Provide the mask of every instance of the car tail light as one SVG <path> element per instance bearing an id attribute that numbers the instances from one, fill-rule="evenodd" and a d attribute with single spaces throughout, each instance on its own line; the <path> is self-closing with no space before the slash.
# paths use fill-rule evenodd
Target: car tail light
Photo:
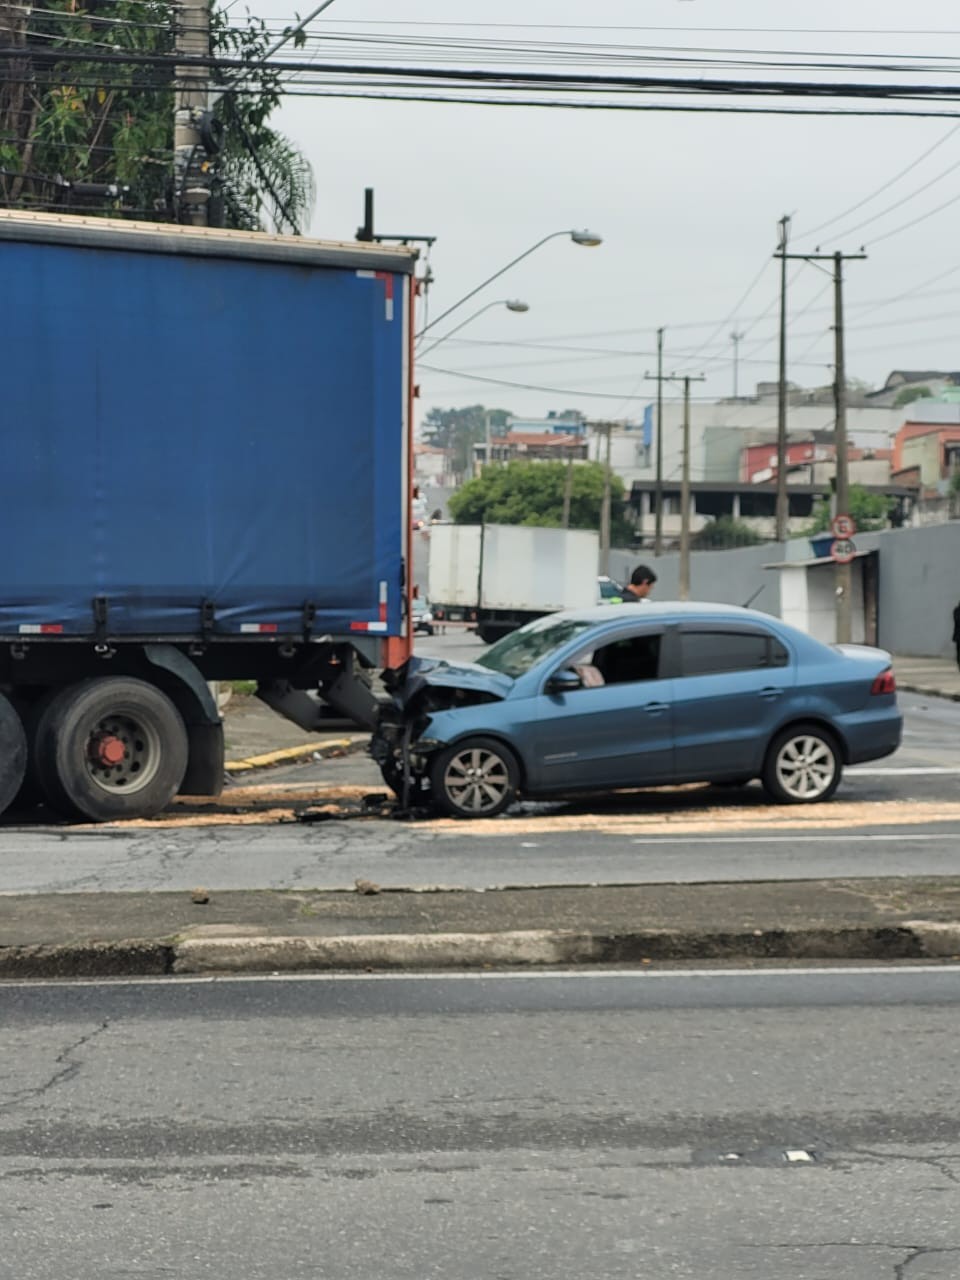
<path id="1" fill-rule="evenodd" d="M 871 695 L 887 695 L 896 693 L 896 680 L 892 669 L 887 669 L 875 678 L 871 688 Z"/>

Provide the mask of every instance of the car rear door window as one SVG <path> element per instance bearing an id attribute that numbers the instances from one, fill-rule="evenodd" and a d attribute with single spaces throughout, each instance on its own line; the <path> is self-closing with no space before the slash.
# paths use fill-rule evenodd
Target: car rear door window
<path id="1" fill-rule="evenodd" d="M 789 654 L 781 643 L 766 633 L 749 631 L 683 631 L 680 635 L 680 675 L 691 676 L 753 670 L 787 665 Z"/>

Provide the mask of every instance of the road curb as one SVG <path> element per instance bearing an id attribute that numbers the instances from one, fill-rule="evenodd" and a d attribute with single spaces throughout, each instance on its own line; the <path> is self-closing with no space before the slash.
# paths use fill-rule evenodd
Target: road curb
<path id="1" fill-rule="evenodd" d="M 809 961 L 935 959 L 960 958 L 960 921 L 912 921 L 868 926 L 835 927 L 819 926 L 736 931 L 694 930 L 639 930 L 621 934 L 598 931 L 540 930 L 464 933 L 378 934 L 331 936 L 265 936 L 247 932 L 213 937 L 200 934 L 175 938 L 0 947 L 0 979 L 42 979 L 286 972 L 472 970 L 489 968 L 635 964 L 663 961 L 697 961 L 804 960 Z"/>
<path id="2" fill-rule="evenodd" d="M 960 693 L 947 692 L 940 689 L 935 689 L 902 683 L 898 679 L 898 689 L 921 696 L 932 697 L 960 702 Z"/>
<path id="3" fill-rule="evenodd" d="M 224 768 L 228 774 L 239 773 L 268 768 L 318 756 L 323 757 L 362 746 L 368 739 L 364 736 L 354 736 L 337 739 L 313 742 L 248 757 L 244 759 L 226 762 Z"/>

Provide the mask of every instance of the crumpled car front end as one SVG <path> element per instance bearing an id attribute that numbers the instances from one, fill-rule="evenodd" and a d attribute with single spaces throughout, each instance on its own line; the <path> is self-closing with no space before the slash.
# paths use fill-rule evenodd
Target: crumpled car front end
<path id="1" fill-rule="evenodd" d="M 466 723 L 462 714 L 468 709 L 499 702 L 508 696 L 514 682 L 510 677 L 477 665 L 413 657 L 402 667 L 384 674 L 383 683 L 391 698 L 384 706 L 370 744 L 370 754 L 380 767 L 386 782 L 396 793 L 423 794 L 427 785 L 425 780 L 430 756 L 472 726 Z"/>

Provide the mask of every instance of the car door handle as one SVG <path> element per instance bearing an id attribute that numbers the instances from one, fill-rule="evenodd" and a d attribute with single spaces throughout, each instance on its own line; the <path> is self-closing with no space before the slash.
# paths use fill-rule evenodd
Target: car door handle
<path id="1" fill-rule="evenodd" d="M 644 710 L 651 715 L 658 715 L 666 712 L 669 708 L 668 704 L 661 702 L 652 702 L 645 705 Z"/>
<path id="2" fill-rule="evenodd" d="M 782 696 L 783 689 L 775 687 L 765 687 L 759 691 L 759 696 L 765 700 L 772 701 Z"/>

